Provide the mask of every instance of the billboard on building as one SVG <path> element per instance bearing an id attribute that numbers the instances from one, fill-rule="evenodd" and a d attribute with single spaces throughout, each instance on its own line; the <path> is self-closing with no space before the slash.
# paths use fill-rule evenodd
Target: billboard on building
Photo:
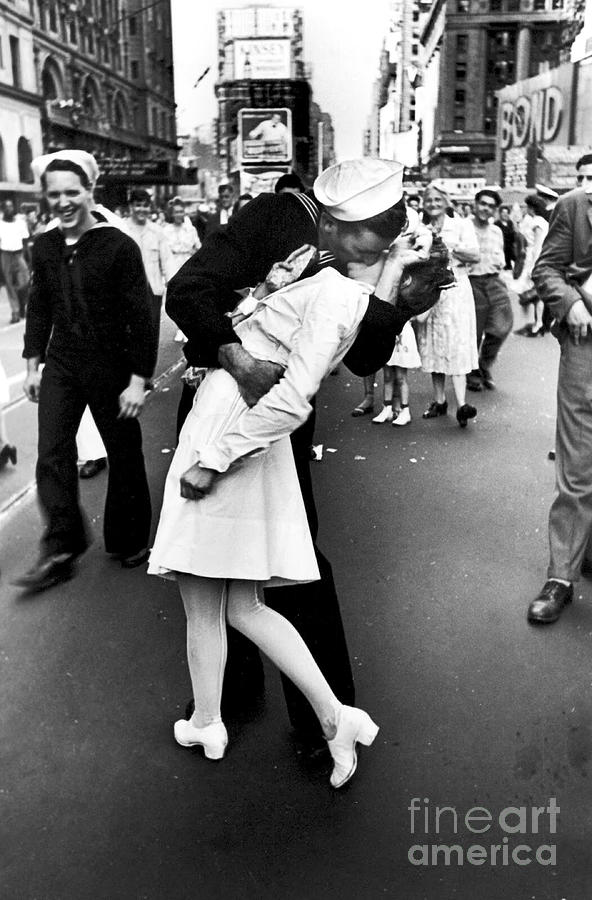
<path id="1" fill-rule="evenodd" d="M 509 85 L 498 92 L 498 134 L 503 186 L 524 189 L 540 179 L 535 173 L 537 156 L 542 157 L 544 147 L 557 146 L 566 148 L 570 142 L 572 127 L 572 94 L 574 83 L 574 66 L 568 63 L 540 74 L 529 79 Z"/>
<path id="2" fill-rule="evenodd" d="M 241 164 L 258 164 L 272 162 L 282 164 L 290 163 L 292 159 L 292 128 L 291 111 L 286 108 L 266 109 L 241 109 L 238 114 L 238 156 Z"/>
<path id="3" fill-rule="evenodd" d="M 296 10 L 292 7 L 276 7 L 252 6 L 251 7 L 233 8 L 222 10 L 224 25 L 224 36 L 226 40 L 239 38 L 260 37 L 292 37 L 294 33 L 294 17 Z"/>
<path id="4" fill-rule="evenodd" d="M 238 80 L 246 78 L 257 79 L 289 79 L 291 75 L 291 45 L 289 39 L 264 39 L 242 39 L 234 41 L 234 78 Z"/>

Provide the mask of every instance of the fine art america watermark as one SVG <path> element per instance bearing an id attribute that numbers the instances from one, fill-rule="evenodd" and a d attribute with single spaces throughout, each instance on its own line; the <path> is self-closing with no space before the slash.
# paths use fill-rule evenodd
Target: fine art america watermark
<path id="1" fill-rule="evenodd" d="M 483 806 L 475 806 L 460 814 L 454 806 L 434 806 L 428 798 L 412 798 L 409 805 L 410 831 L 416 841 L 408 850 L 408 861 L 415 866 L 462 866 L 466 864 L 474 866 L 526 866 L 534 863 L 544 866 L 557 865 L 556 843 L 542 843 L 545 835 L 556 835 L 560 810 L 555 798 L 551 797 L 545 806 L 509 806 L 495 812 Z M 477 843 L 474 835 L 486 835 L 493 827 L 503 837 L 487 842 L 485 837 L 480 838 L 481 843 Z M 454 843 L 441 843 L 443 833 L 454 836 Z"/>

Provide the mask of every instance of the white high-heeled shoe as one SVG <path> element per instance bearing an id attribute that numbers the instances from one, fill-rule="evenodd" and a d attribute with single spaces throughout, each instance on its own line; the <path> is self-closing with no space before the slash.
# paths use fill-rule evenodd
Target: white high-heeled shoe
<path id="1" fill-rule="evenodd" d="M 202 728 L 198 728 L 192 725 L 190 721 L 182 719 L 175 722 L 174 727 L 174 733 L 175 739 L 181 746 L 188 747 L 199 745 L 203 746 L 205 756 L 210 759 L 219 759 L 223 758 L 228 741 L 227 730 L 222 722 L 211 724 Z"/>
<path id="2" fill-rule="evenodd" d="M 393 409 L 391 405 L 385 405 L 379 414 L 372 419 L 372 423 L 382 424 L 388 422 L 392 422 L 394 415 Z"/>
<path id="3" fill-rule="evenodd" d="M 343 705 L 340 710 L 336 735 L 333 739 L 327 741 L 328 747 L 335 764 L 330 779 L 331 785 L 335 788 L 340 788 L 351 779 L 356 770 L 357 764 L 357 753 L 356 744 L 360 743 L 366 746 L 370 746 L 378 733 L 379 729 L 367 713 L 359 709 Z"/>

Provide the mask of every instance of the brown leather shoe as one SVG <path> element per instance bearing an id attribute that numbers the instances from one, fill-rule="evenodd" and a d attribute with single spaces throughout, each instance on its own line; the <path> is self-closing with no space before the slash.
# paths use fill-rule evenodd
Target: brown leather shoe
<path id="1" fill-rule="evenodd" d="M 549 624 L 555 622 L 560 616 L 565 606 L 573 600 L 573 586 L 552 580 L 548 580 L 536 598 L 530 603 L 527 614 L 527 620 L 534 624 Z"/>

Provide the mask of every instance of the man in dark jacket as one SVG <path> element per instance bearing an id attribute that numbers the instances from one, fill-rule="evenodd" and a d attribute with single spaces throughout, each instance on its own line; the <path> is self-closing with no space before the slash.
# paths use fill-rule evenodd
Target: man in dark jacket
<path id="1" fill-rule="evenodd" d="M 557 387 L 556 468 L 556 495 L 549 512 L 549 562 L 546 581 L 540 592 L 529 605 L 527 616 L 529 622 L 543 624 L 554 623 L 573 598 L 573 584 L 582 576 L 592 578 L 592 225 L 592 182 L 586 188 L 572 191 L 559 199 L 551 215 L 550 228 L 532 274 L 537 291 L 554 321 L 552 329 L 560 344 L 561 354 Z"/>
<path id="2" fill-rule="evenodd" d="M 394 162 L 366 159 L 331 167 L 316 180 L 314 196 L 293 193 L 260 195 L 234 216 L 225 230 L 212 234 L 169 284 L 167 312 L 189 339 L 184 351 L 191 366 L 222 366 L 233 375 L 247 404 L 253 406 L 279 378 L 282 372 L 272 363 L 256 360 L 243 349 L 226 313 L 233 309 L 238 299 L 236 291 L 262 282 L 272 266 L 306 243 L 319 247 L 318 259 L 303 275 L 312 275 L 321 266 L 332 265 L 346 273 L 348 262 L 374 263 L 404 228 L 406 212 L 402 196 L 402 166 Z M 266 591 L 266 601 L 290 620 L 303 637 L 339 699 L 350 706 L 354 701 L 353 679 L 330 564 L 317 549 L 321 582 Z M 379 370 L 389 358 L 397 335 L 406 320 L 420 310 L 402 302 L 396 309 L 373 296 L 357 339 L 344 361 L 359 376 Z M 310 450 L 314 425 L 313 417 L 292 435 L 292 448 L 313 539 L 318 529 L 310 475 Z M 261 680 L 258 658 L 236 635 L 230 648 L 226 687 L 238 691 L 247 683 Z M 288 681 L 283 683 L 291 722 L 300 734 L 313 742 L 322 740 L 315 715 L 301 693 Z M 192 397 L 187 391 L 182 399 L 180 416 L 182 420 Z M 419 255 L 405 248 L 400 259 L 417 262 Z M 424 301 L 426 309 L 436 301 L 437 292 Z"/>
<path id="3" fill-rule="evenodd" d="M 82 151 L 62 151 L 42 158 L 38 170 L 50 211 L 60 219 L 59 226 L 38 237 L 33 248 L 33 284 L 28 307 L 23 355 L 27 361 L 26 396 L 39 404 L 38 460 L 36 474 L 39 500 L 46 523 L 39 561 L 15 583 L 38 591 L 71 577 L 75 560 L 87 548 L 89 539 L 78 495 L 76 434 L 85 406 L 89 406 L 105 445 L 109 463 L 109 478 L 104 521 L 105 549 L 130 568 L 146 560 L 151 514 L 150 498 L 143 459 L 141 431 L 137 419 L 144 405 L 145 381 L 151 377 L 155 361 L 149 294 L 140 251 L 131 238 L 93 213 L 92 187 L 98 171 L 93 157 Z"/>

